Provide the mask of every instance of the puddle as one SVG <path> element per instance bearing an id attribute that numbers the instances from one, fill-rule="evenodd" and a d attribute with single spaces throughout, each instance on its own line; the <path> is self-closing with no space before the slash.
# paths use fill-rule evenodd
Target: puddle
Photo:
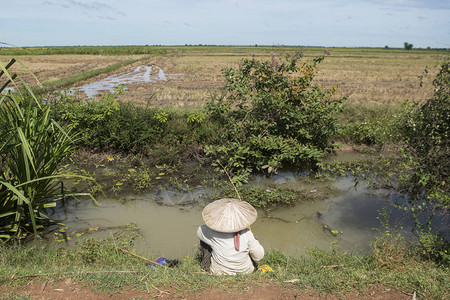
<path id="1" fill-rule="evenodd" d="M 342 249 L 353 252 L 367 252 L 370 248 L 371 240 L 381 234 L 374 228 L 381 228 L 380 212 L 386 207 L 389 212 L 389 223 L 392 227 L 400 223 L 402 235 L 414 239 L 412 218 L 390 204 L 394 202 L 405 203 L 405 199 L 396 194 L 392 194 L 385 190 L 375 190 L 368 188 L 364 181 L 359 181 L 352 176 L 338 177 L 335 181 L 319 180 L 309 177 L 309 172 L 287 170 L 279 173 L 269 178 L 264 176 L 254 176 L 248 185 L 269 189 L 275 187 L 298 191 L 300 195 L 309 194 L 307 199 L 300 199 L 295 206 L 274 208 L 267 213 L 258 209 L 258 217 L 255 223 L 250 226 L 252 230 L 266 249 L 276 249 L 292 254 L 302 254 L 315 247 L 327 250 L 335 243 Z M 196 230 L 203 222 L 201 215 L 202 209 L 209 201 L 209 195 L 215 195 L 219 191 L 211 189 L 197 188 L 191 191 L 183 192 L 173 189 L 165 189 L 139 194 L 129 193 L 122 197 L 123 201 L 111 198 L 101 200 L 101 206 L 96 206 L 90 201 L 68 204 L 65 215 L 61 208 L 49 216 L 55 220 L 60 220 L 69 227 L 69 231 L 85 230 L 90 228 L 124 226 L 134 222 L 140 229 L 141 239 L 137 240 L 135 247 L 142 255 L 151 257 L 162 256 L 169 258 L 179 258 L 189 255 L 195 255 L 199 242 L 196 235 Z M 434 227 L 449 240 L 450 236 L 447 219 L 443 218 Z M 113 230 L 98 232 L 95 236 L 108 237 Z M 353 159 L 365 159 L 354 152 Z M 352 159 L 351 153 L 345 153 L 347 159 Z"/>
<path id="2" fill-rule="evenodd" d="M 180 76 L 180 74 L 167 74 L 159 67 L 155 65 L 149 66 L 142 65 L 137 67 L 134 71 L 122 74 L 114 75 L 109 76 L 103 79 L 93 82 L 69 89 L 73 92 L 79 91 L 84 92 L 88 98 L 92 98 L 102 91 L 114 92 L 114 87 L 115 87 L 121 84 L 127 85 L 133 83 L 151 83 L 164 81 L 168 81 L 168 78 Z"/>
<path id="3" fill-rule="evenodd" d="M 307 190 L 311 193 L 326 193 L 325 200 L 300 200 L 298 204 L 292 207 L 280 207 L 270 211 L 268 216 L 259 209 L 257 221 L 251 226 L 252 230 L 266 249 L 273 248 L 289 253 L 303 253 L 312 248 L 329 249 L 332 243 L 337 243 L 343 250 L 363 252 L 369 249 L 371 239 L 379 233 L 373 229 L 381 224 L 377 218 L 388 197 L 381 191 L 376 192 L 369 190 L 361 183 L 356 186 L 352 177 L 341 178 L 333 182 L 305 182 L 303 173 L 285 172 L 271 178 L 257 177 L 249 184 L 264 186 L 276 184 L 299 190 Z M 201 216 L 203 195 L 209 191 L 200 189 L 190 192 L 178 192 L 169 190 L 137 195 L 128 195 L 123 203 L 111 198 L 101 200 L 101 206 L 97 207 L 90 202 L 69 205 L 66 216 L 60 212 L 50 216 L 54 219 L 61 219 L 71 230 L 81 230 L 96 227 L 105 227 L 124 226 L 132 222 L 139 226 L 142 237 L 135 245 L 138 252 L 150 256 L 162 256 L 170 258 L 178 258 L 194 254 L 198 245 L 196 234 L 197 227 L 203 224 Z M 398 211 L 390 217 L 398 219 L 402 216 Z M 98 235 L 109 236 L 109 230 Z M 335 229 L 338 233 L 334 236 L 330 231 Z M 405 227 L 405 233 L 408 228 L 413 228 L 411 224 Z"/>

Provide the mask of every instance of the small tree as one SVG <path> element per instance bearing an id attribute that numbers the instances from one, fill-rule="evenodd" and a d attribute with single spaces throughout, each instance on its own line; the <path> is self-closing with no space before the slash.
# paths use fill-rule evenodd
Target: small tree
<path id="1" fill-rule="evenodd" d="M 324 58 L 320 57 L 310 62 L 302 62 L 300 54 L 289 56 L 281 63 L 273 52 L 270 61 L 244 60 L 238 69 L 228 68 L 224 70 L 226 97 L 208 103 L 207 107 L 209 115 L 214 122 L 220 122 L 218 140 L 215 145 L 206 146 L 206 152 L 213 156 L 223 166 L 244 180 L 251 171 L 264 170 L 268 173 L 274 172 L 287 163 L 299 166 L 313 165 L 318 162 L 327 150 L 334 150 L 330 139 L 336 132 L 335 120 L 336 112 L 340 107 L 341 100 L 332 97 L 336 87 L 323 88 L 312 82 L 318 70 L 317 66 Z"/>
<path id="2" fill-rule="evenodd" d="M 404 48 L 407 50 L 411 50 L 413 48 L 413 44 L 407 43 L 409 42 L 404 42 Z"/>

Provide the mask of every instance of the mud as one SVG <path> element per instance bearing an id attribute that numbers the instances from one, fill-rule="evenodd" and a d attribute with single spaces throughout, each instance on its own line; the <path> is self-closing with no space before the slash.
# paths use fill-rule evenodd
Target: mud
<path id="1" fill-rule="evenodd" d="M 175 287 L 159 286 L 150 286 L 147 291 L 140 290 L 130 287 L 125 287 L 113 292 L 108 292 L 94 291 L 95 287 L 84 283 L 80 283 L 68 277 L 67 279 L 59 281 L 51 281 L 33 279 L 29 280 L 27 284 L 19 288 L 17 287 L 0 285 L 0 295 L 2 295 L 7 299 L 33 299 L 38 300 L 51 299 L 55 300 L 78 299 L 91 299 L 95 300 L 110 299 L 114 300 L 123 299 L 192 299 L 200 300 L 208 299 L 235 299 L 239 300 L 256 299 L 293 299 L 316 300 L 326 299 L 330 300 L 345 299 L 351 300 L 356 299 L 368 300 L 401 299 L 411 299 L 411 295 L 379 286 L 374 286 L 364 293 L 357 291 L 351 291 L 341 295 L 326 293 L 320 293 L 316 291 L 299 287 L 295 285 L 282 285 L 271 282 L 266 282 L 266 284 L 248 286 L 245 291 L 231 290 L 226 290 L 219 288 L 200 290 L 194 293 L 184 293 Z"/>

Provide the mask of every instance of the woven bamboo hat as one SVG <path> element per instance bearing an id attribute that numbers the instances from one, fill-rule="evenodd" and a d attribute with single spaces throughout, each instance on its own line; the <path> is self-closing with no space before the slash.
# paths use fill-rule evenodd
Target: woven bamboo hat
<path id="1" fill-rule="evenodd" d="M 202 216 L 205 223 L 209 228 L 219 232 L 229 233 L 238 232 L 250 226 L 257 218 L 257 212 L 253 206 L 246 202 L 240 200 L 229 198 L 225 198 L 223 199 L 217 200 L 207 205 L 202 212 Z"/>

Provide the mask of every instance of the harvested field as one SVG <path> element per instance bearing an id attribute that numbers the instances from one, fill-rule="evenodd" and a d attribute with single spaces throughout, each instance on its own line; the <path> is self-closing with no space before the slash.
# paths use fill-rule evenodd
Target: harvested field
<path id="1" fill-rule="evenodd" d="M 320 72 L 316 78 L 317 82 L 323 86 L 338 85 L 337 96 L 348 96 L 348 103 L 359 104 L 397 104 L 405 100 L 425 100 L 433 94 L 432 80 L 437 72 L 439 64 L 443 61 L 446 55 L 444 51 L 426 50 L 417 50 L 413 51 L 382 49 L 329 49 L 331 55 L 327 56 L 320 66 Z M 72 86 L 76 86 L 101 79 L 110 75 L 130 72 L 140 65 L 155 65 L 162 69 L 168 77 L 168 81 L 134 83 L 126 85 L 128 91 L 123 97 L 124 101 L 161 106 L 172 106 L 181 107 L 201 104 L 208 100 L 224 83 L 221 70 L 226 67 L 237 67 L 240 61 L 245 58 L 270 59 L 273 51 L 280 61 L 286 52 L 292 52 L 301 48 L 265 47 L 167 47 L 168 56 L 154 56 L 123 67 L 111 73 L 105 73 Z M 145 55 L 25 55 L 16 57 L 43 83 L 54 81 L 92 70 L 106 67 L 116 63 L 145 57 Z M 306 60 L 324 53 L 323 49 L 307 48 L 302 50 Z M 14 70 L 22 75 L 31 85 L 35 84 L 32 76 L 17 63 Z M 4 65 L 11 57 L 3 55 L 0 59 Z M 429 71 L 423 78 L 423 87 L 419 77 L 424 73 L 425 67 Z"/>

